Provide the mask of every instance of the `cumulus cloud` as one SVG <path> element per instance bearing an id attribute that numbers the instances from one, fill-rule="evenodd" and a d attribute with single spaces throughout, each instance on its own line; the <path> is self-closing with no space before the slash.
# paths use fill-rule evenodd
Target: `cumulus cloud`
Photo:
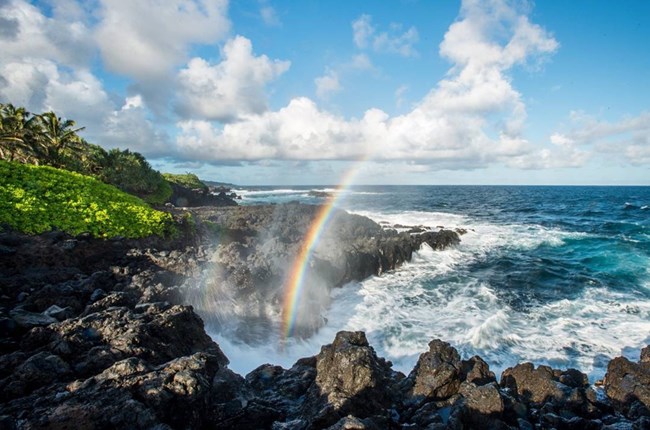
<path id="1" fill-rule="evenodd" d="M 254 56 L 251 41 L 240 35 L 226 42 L 222 54 L 223 59 L 219 64 L 212 65 L 202 58 L 193 58 L 186 67 L 179 72 L 178 79 L 179 86 L 178 95 L 178 111 L 184 118 L 198 118 L 230 122 L 243 115 L 263 113 L 267 108 L 265 86 L 289 69 L 290 61 L 271 60 L 266 55 Z"/>
<path id="2" fill-rule="evenodd" d="M 418 160 L 442 168 L 468 168 L 485 166 L 493 161 L 533 168 L 527 157 L 534 153 L 534 147 L 521 136 L 526 117 L 526 110 L 520 94 L 512 87 L 509 72 L 511 68 L 552 53 L 559 45 L 544 29 L 530 22 L 526 14 L 501 1 L 484 2 L 468 1 L 463 4 L 459 20 L 450 26 L 440 47 L 440 54 L 453 63 L 448 75 L 406 114 L 393 117 L 379 109 L 368 109 L 361 119 L 347 119 L 322 110 L 308 98 L 296 98 L 279 111 L 249 116 L 236 123 L 219 126 L 203 121 L 185 121 L 178 124 L 181 130 L 177 140 L 180 150 L 190 157 L 190 153 L 211 161 L 278 159 L 313 160 L 353 159 L 361 155 L 369 155 L 376 160 Z M 353 24 L 355 42 L 360 48 L 372 46 L 377 35 L 369 16 L 363 16 Z"/>
<path id="3" fill-rule="evenodd" d="M 570 127 L 568 131 L 554 133 L 551 137 L 551 142 L 557 145 L 573 148 L 590 148 L 596 153 L 621 159 L 630 164 L 639 165 L 650 163 L 650 112 L 643 112 L 637 116 L 624 118 L 616 122 L 605 121 L 578 111 L 573 111 L 570 116 Z"/>
<path id="4" fill-rule="evenodd" d="M 342 87 L 339 81 L 338 73 L 336 71 L 329 69 L 324 75 L 319 77 L 315 78 L 314 82 L 316 86 L 316 93 L 319 98 L 327 98 L 330 94 L 341 91 Z"/>
<path id="5" fill-rule="evenodd" d="M 229 32 L 230 24 L 226 15 L 227 9 L 227 0 L 172 0 L 163 2 L 156 0 L 100 0 L 101 8 L 99 16 L 100 21 L 96 29 L 95 36 L 105 64 L 112 71 L 140 80 L 157 78 L 170 72 L 174 65 L 183 63 L 186 59 L 189 45 L 194 43 L 211 44 L 220 40 Z"/>
<path id="6" fill-rule="evenodd" d="M 97 139 L 101 141 L 104 147 L 114 147 L 127 148 L 141 153 L 148 157 L 166 157 L 173 156 L 175 150 L 172 142 L 168 135 L 149 119 L 145 103 L 141 95 L 135 95 L 125 99 L 121 108 L 113 110 L 104 117 L 101 129 L 97 131 Z"/>
<path id="7" fill-rule="evenodd" d="M 13 62 L 19 62 L 25 59 L 49 60 L 70 66 L 77 66 L 86 64 L 90 59 L 94 50 L 90 34 L 90 30 L 77 13 L 69 16 L 61 16 L 61 10 L 55 8 L 51 18 L 44 15 L 38 8 L 23 0 L 11 0 L 0 5 L 0 47 L 0 61 L 4 63 Z"/>
<path id="8" fill-rule="evenodd" d="M 385 32 L 378 32 L 376 28 L 372 23 L 372 16 L 364 14 L 352 22 L 353 35 L 353 39 L 356 46 L 361 49 L 371 48 L 376 52 L 381 52 L 398 54 L 408 58 L 418 54 L 413 46 L 420 39 L 416 27 L 411 27 L 402 33 L 403 28 L 401 24 L 394 23 L 390 25 L 390 30 Z"/>

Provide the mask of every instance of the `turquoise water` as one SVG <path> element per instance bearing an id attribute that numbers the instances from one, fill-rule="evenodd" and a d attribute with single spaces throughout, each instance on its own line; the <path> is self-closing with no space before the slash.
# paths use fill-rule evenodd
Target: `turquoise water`
<path id="1" fill-rule="evenodd" d="M 384 223 L 468 229 L 459 247 L 441 252 L 422 249 L 410 263 L 394 272 L 333 291 L 331 305 L 324 313 L 329 323 L 310 340 L 296 342 L 272 360 L 286 365 L 332 339 L 335 332 L 341 329 L 365 330 L 378 353 L 392 360 L 398 369 L 408 371 L 431 339 L 440 338 L 452 343 L 465 356 L 480 354 L 497 372 L 522 360 L 559 367 L 578 367 L 595 379 L 603 377 L 608 360 L 621 354 L 637 359 L 640 348 L 650 342 L 650 187 L 401 186 L 385 187 L 358 187 L 342 192 L 338 203 L 340 207 Z M 297 187 L 292 188 L 239 189 L 244 204 L 295 202 L 321 203 L 324 199 L 308 194 L 312 190 L 335 192 L 332 188 Z M 242 369 L 256 363 L 247 349 L 248 360 L 242 361 Z M 268 348 L 257 349 L 260 356 L 268 357 Z"/>

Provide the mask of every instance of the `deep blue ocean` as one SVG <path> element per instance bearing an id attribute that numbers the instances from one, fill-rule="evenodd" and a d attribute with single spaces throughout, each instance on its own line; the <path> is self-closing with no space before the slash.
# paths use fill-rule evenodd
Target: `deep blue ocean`
<path id="1" fill-rule="evenodd" d="M 237 370 L 245 373 L 259 364 L 269 361 L 288 366 L 301 356 L 317 353 L 320 345 L 331 342 L 337 330 L 364 330 L 377 352 L 392 361 L 398 370 L 409 371 L 432 338 L 440 338 L 451 343 L 466 358 L 475 354 L 481 355 L 497 373 L 518 362 L 527 361 L 564 368 L 576 367 L 589 374 L 592 381 L 602 377 L 611 358 L 621 354 L 637 360 L 640 348 L 650 343 L 650 187 L 480 186 L 366 186 L 343 191 L 337 206 L 385 224 L 467 229 L 459 247 L 439 252 L 422 248 L 411 262 L 393 272 L 334 290 L 329 308 L 323 312 L 329 323 L 311 339 L 300 341 L 280 352 L 262 347 L 248 348 L 228 339 L 218 339 Z M 236 189 L 243 196 L 242 204 L 262 204 L 295 201 L 317 204 L 324 200 L 309 194 L 312 190 L 336 192 L 328 187 L 264 187 Z"/>

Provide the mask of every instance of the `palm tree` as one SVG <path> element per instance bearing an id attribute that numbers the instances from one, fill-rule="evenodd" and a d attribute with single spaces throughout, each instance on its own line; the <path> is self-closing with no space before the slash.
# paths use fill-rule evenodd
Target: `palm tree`
<path id="1" fill-rule="evenodd" d="M 81 149 L 83 145 L 82 139 L 76 134 L 86 127 L 75 128 L 75 121 L 66 119 L 62 120 L 61 117 L 57 117 L 55 113 L 51 111 L 38 115 L 38 121 L 42 130 L 36 137 L 35 142 L 46 163 L 56 167 L 62 167 L 64 163 L 64 158 L 72 151 Z"/>
<path id="2" fill-rule="evenodd" d="M 31 114 L 22 107 L 17 108 L 11 104 L 0 104 L 0 158 L 13 161 L 16 155 L 22 155 L 25 159 L 30 157 L 32 150 L 30 143 L 32 132 L 34 132 L 36 127 L 35 117 L 30 117 Z"/>

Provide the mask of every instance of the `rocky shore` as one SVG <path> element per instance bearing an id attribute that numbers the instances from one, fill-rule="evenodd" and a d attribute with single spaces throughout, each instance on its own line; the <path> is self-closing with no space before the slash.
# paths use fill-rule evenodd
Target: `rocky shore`
<path id="1" fill-rule="evenodd" d="M 391 363 L 378 356 L 362 332 L 341 332 L 315 356 L 300 359 L 288 370 L 268 363 L 243 376 L 231 372 L 228 359 L 206 332 L 205 326 L 233 330 L 245 337 L 265 336 L 258 331 L 246 332 L 246 327 L 272 325 L 260 305 L 281 306 L 283 282 L 317 207 L 295 204 L 274 206 L 173 209 L 176 216 L 184 221 L 184 234 L 172 240 L 98 240 L 84 235 L 73 237 L 57 232 L 32 237 L 10 232 L 0 233 L 0 429 L 222 428 L 227 429 L 466 429 L 471 428 L 536 429 L 650 429 L 650 347 L 643 350 L 637 363 L 621 357 L 611 360 L 603 387 L 591 387 L 585 374 L 575 369 L 557 369 L 525 363 L 508 368 L 498 380 L 481 357 L 462 357 L 446 342 L 433 339 L 408 376 L 392 369 Z M 423 243 L 440 250 L 460 242 L 460 232 L 422 226 L 402 232 L 362 217 L 337 211 L 314 252 L 307 280 L 319 296 L 327 296 L 328 289 L 393 269 L 409 259 Z M 316 318 L 300 320 L 300 334 L 307 336 L 322 324 L 315 311 Z M 227 307 L 226 303 L 251 304 Z"/>

